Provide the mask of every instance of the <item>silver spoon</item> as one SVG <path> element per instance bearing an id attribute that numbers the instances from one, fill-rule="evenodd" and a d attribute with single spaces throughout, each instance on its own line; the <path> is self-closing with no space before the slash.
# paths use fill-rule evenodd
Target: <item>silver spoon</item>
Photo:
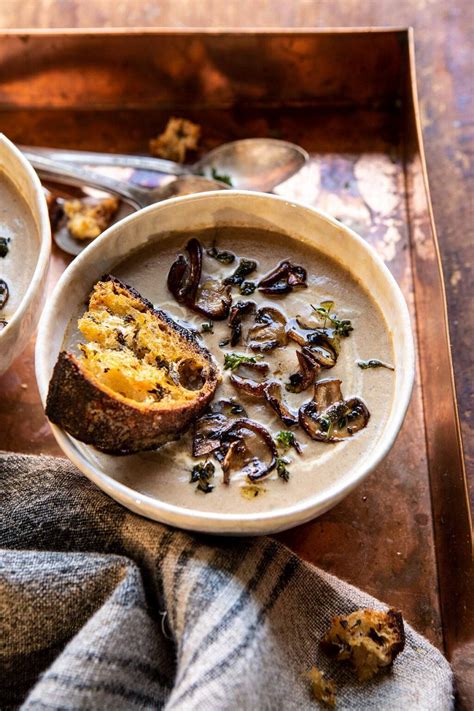
<path id="1" fill-rule="evenodd" d="M 223 144 L 208 153 L 193 165 L 185 165 L 154 157 L 102 153 L 48 148 L 20 147 L 25 151 L 58 161 L 62 161 L 72 164 L 113 166 L 160 172 L 179 176 L 193 174 L 208 177 L 229 176 L 234 188 L 268 192 L 300 170 L 309 157 L 308 153 L 298 145 L 289 142 L 267 138 L 249 138 Z"/>
<path id="2" fill-rule="evenodd" d="M 132 209 L 137 210 L 168 198 L 211 190 L 228 189 L 228 185 L 224 183 L 204 177 L 192 175 L 184 175 L 165 185 L 149 189 L 144 188 L 122 181 L 76 166 L 57 162 L 48 158 L 28 152 L 24 152 L 25 157 L 29 160 L 42 178 L 81 188 L 88 186 L 116 195 L 127 202 Z M 54 239 L 60 248 L 72 255 L 78 255 L 91 241 L 77 240 L 71 236 L 66 227 L 54 233 Z M 125 215 L 119 213 L 119 220 Z"/>

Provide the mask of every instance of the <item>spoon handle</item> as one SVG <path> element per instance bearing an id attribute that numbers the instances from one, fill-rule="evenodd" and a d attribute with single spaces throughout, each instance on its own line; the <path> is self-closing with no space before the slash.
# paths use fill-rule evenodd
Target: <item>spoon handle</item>
<path id="1" fill-rule="evenodd" d="M 139 188 L 130 185 L 124 182 L 75 166 L 64 163 L 58 163 L 48 158 L 24 151 L 23 152 L 25 156 L 42 177 L 61 182 L 65 184 L 80 187 L 85 185 L 109 192 L 125 199 L 138 209 L 148 204 L 147 193 Z"/>
<path id="2" fill-rule="evenodd" d="M 19 146 L 23 153 L 33 154 L 47 158 L 59 162 L 64 162 L 72 164 L 122 167 L 159 172 L 167 174 L 178 175 L 193 173 L 193 166 L 187 166 L 170 161 L 154 157 L 84 151 L 26 146 Z"/>

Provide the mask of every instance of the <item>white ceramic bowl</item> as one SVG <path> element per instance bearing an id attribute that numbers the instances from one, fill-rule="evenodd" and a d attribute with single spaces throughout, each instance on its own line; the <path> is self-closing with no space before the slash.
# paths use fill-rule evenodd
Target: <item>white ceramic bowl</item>
<path id="1" fill-rule="evenodd" d="M 315 495 L 288 506 L 263 513 L 238 514 L 209 512 L 172 505 L 135 490 L 116 480 L 97 465 L 89 454 L 91 448 L 76 441 L 56 426 L 52 426 L 53 432 L 64 453 L 93 481 L 104 491 L 130 509 L 147 517 L 186 529 L 218 534 L 252 535 L 280 531 L 305 522 L 334 506 L 370 473 L 390 450 L 401 426 L 409 403 L 414 375 L 414 349 L 408 309 L 398 285 L 375 251 L 360 237 L 337 221 L 317 211 L 272 195 L 237 191 L 221 191 L 176 198 L 149 207 L 124 219 L 110 228 L 76 258 L 64 273 L 46 307 L 40 322 L 36 354 L 36 374 L 42 401 L 46 401 L 48 385 L 69 319 L 86 297 L 94 282 L 135 249 L 161 233 L 174 230 L 189 230 L 219 225 L 240 225 L 286 231 L 302 242 L 317 247 L 320 251 L 337 260 L 350 272 L 356 272 L 359 280 L 370 285 L 370 290 L 392 331 L 396 371 L 395 397 L 387 423 L 370 452 L 338 481 Z"/>
<path id="2" fill-rule="evenodd" d="M 0 173 L 7 176 L 28 204 L 37 228 L 39 242 L 38 257 L 32 279 L 18 307 L 10 318 L 6 327 L 0 331 L 0 375 L 6 371 L 12 362 L 23 350 L 37 325 L 46 294 L 46 280 L 51 250 L 51 237 L 50 222 L 44 192 L 37 174 L 15 145 L 0 133 Z"/>

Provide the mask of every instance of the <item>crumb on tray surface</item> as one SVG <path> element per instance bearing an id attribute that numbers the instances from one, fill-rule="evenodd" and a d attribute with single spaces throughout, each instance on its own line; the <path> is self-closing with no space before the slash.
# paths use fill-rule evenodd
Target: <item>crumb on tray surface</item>
<path id="1" fill-rule="evenodd" d="M 181 163 L 185 160 L 187 151 L 197 149 L 199 139 L 201 132 L 200 126 L 186 119 L 171 117 L 168 122 L 164 132 L 157 137 L 149 141 L 149 148 L 152 155 L 177 162 Z"/>

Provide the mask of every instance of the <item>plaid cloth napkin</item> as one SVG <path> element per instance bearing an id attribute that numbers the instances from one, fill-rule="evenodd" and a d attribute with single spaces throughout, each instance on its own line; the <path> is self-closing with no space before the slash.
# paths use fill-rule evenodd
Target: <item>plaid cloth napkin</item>
<path id="1" fill-rule="evenodd" d="M 363 606 L 384 607 L 368 595 L 305 563 L 272 539 L 220 539 L 186 534 L 133 515 L 100 492 L 68 462 L 62 459 L 0 454 L 0 708 L 5 709 L 107 710 L 156 709 L 179 711 L 288 711 L 318 708 L 304 674 L 315 664 L 337 683 L 337 709 L 365 710 L 442 710 L 452 708 L 452 675 L 447 661 L 427 641 L 406 625 L 407 645 L 390 672 L 368 683 L 357 683 L 351 670 L 328 659 L 317 646 L 333 615 L 347 613 Z"/>

